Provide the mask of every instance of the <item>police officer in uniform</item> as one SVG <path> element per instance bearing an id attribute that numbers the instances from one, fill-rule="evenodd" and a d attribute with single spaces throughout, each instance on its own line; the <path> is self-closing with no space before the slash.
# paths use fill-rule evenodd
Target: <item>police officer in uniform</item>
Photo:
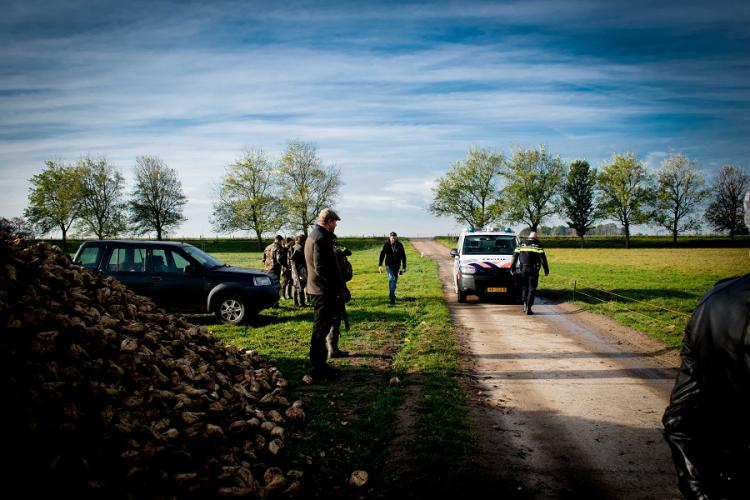
<path id="1" fill-rule="evenodd" d="M 522 241 L 515 250 L 511 268 L 511 273 L 515 273 L 517 263 L 520 262 L 520 268 L 522 284 L 522 296 L 524 307 L 524 312 L 528 315 L 533 315 L 532 309 L 537 288 L 540 269 L 542 266 L 546 277 L 549 273 L 549 269 L 544 249 L 540 241 L 538 240 L 536 231 L 531 231 L 528 238 Z"/>

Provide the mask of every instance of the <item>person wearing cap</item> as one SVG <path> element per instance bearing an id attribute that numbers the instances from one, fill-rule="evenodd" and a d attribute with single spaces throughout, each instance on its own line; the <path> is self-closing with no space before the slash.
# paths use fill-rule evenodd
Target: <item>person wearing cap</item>
<path id="1" fill-rule="evenodd" d="M 311 375 L 313 380 L 334 379 L 341 376 L 341 371 L 327 364 L 328 354 L 326 338 L 340 316 L 342 295 L 346 289 L 339 270 L 334 247 L 334 232 L 340 217 L 333 210 L 326 208 L 321 211 L 305 243 L 304 252 L 307 269 L 307 295 L 314 308 L 313 324 L 310 348 Z"/>
<path id="2" fill-rule="evenodd" d="M 407 262 L 405 251 L 403 245 L 398 239 L 396 232 L 391 232 L 387 241 L 384 243 L 379 256 L 378 267 L 379 272 L 382 273 L 382 268 L 384 260 L 388 276 L 389 288 L 389 299 L 391 304 L 394 304 L 396 299 L 395 293 L 397 286 L 399 273 L 406 272 Z M 401 271 L 398 270 L 402 267 Z"/>
<path id="3" fill-rule="evenodd" d="M 528 238 L 522 241 L 515 249 L 513 259 L 511 265 L 511 274 L 515 273 L 517 263 L 520 263 L 520 267 L 522 286 L 522 296 L 524 311 L 528 316 L 534 314 L 532 310 L 539 277 L 540 268 L 544 268 L 545 277 L 549 274 L 549 268 L 544 249 L 541 243 L 537 238 L 537 232 L 532 230 Z"/>
<path id="4" fill-rule="evenodd" d="M 750 493 L 750 274 L 720 281 L 705 294 L 692 314 L 685 331 L 681 352 L 681 365 L 662 422 L 664 426 L 664 437 L 670 447 L 678 475 L 679 488 L 687 499 L 746 499 Z M 744 198 L 745 224 L 750 228 L 750 191 Z"/>

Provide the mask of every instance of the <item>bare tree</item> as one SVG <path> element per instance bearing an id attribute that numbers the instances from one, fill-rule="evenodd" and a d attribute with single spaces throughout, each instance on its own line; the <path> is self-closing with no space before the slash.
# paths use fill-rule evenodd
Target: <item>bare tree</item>
<path id="1" fill-rule="evenodd" d="M 618 219 L 624 228 L 625 238 L 625 247 L 629 249 L 631 225 L 644 223 L 650 221 L 653 215 L 648 208 L 653 201 L 653 189 L 651 185 L 651 178 L 643 164 L 636 157 L 632 152 L 624 154 L 614 154 L 611 163 L 603 166 L 598 176 L 598 187 L 602 194 L 600 208 L 604 215 L 608 215 Z"/>
<path id="2" fill-rule="evenodd" d="M 162 240 L 162 236 L 167 230 L 178 227 L 185 219 L 181 211 L 187 201 L 182 191 L 182 186 L 175 169 L 169 168 L 159 157 L 149 156 L 140 156 L 136 159 L 135 176 L 135 187 L 129 202 L 130 222 L 135 231 L 139 234 L 143 234 L 155 231 L 158 240 Z"/>
<path id="3" fill-rule="evenodd" d="M 229 166 L 220 186 L 217 191 L 213 209 L 212 222 L 214 229 L 220 232 L 227 231 L 231 232 L 241 230 L 254 231 L 259 249 L 263 249 L 263 234 L 275 232 L 283 225 L 282 206 L 276 192 L 274 180 L 274 166 L 267 158 L 262 150 L 247 150 L 242 158 Z"/>
<path id="4" fill-rule="evenodd" d="M 498 188 L 499 177 L 503 170 L 505 162 L 502 154 L 483 149 L 470 148 L 466 159 L 456 162 L 451 166 L 451 170 L 437 180 L 437 185 L 433 189 L 434 199 L 429 209 L 431 213 L 440 216 L 453 216 L 457 222 L 467 224 L 474 228 L 479 228 L 497 221 L 501 215 Z"/>
<path id="5" fill-rule="evenodd" d="M 537 149 L 516 149 L 512 155 L 504 175 L 507 179 L 507 183 L 501 192 L 502 196 L 503 212 L 506 218 L 512 222 L 524 222 L 535 231 L 544 218 L 558 212 L 561 186 L 564 176 L 564 165 L 558 156 L 552 156 L 547 150 L 545 146 L 541 146 Z"/>
<path id="6" fill-rule="evenodd" d="M 282 203 L 288 216 L 285 222 L 290 229 L 306 233 L 320 211 L 324 208 L 333 206 L 337 198 L 341 184 L 341 175 L 340 170 L 330 167 L 324 167 L 313 144 L 299 141 L 290 141 L 281 159 L 278 182 L 281 194 Z"/>
<path id="7" fill-rule="evenodd" d="M 694 161 L 679 153 L 673 153 L 663 161 L 657 175 L 656 208 L 655 221 L 672 233 L 672 243 L 676 244 L 679 233 L 701 227 L 698 219 L 692 216 L 707 197 L 708 193 L 705 188 L 705 182 L 702 174 Z"/>
<path id="8" fill-rule="evenodd" d="M 84 232 L 94 234 L 100 239 L 116 236 L 126 229 L 126 204 L 123 199 L 123 175 L 103 157 L 95 159 L 86 156 L 76 164 L 81 170 L 81 189 L 80 193 L 81 209 L 81 217 Z"/>
<path id="9" fill-rule="evenodd" d="M 29 191 L 28 206 L 24 211 L 25 217 L 33 224 L 40 234 L 44 235 L 59 229 L 62 234 L 62 240 L 63 250 L 67 250 L 67 234 L 80 215 L 80 170 L 57 161 L 47 160 L 43 171 L 30 179 L 31 186 Z"/>
<path id="10" fill-rule="evenodd" d="M 730 239 L 734 240 L 734 236 L 744 228 L 743 197 L 748 188 L 750 177 L 743 169 L 730 165 L 724 165 L 716 178 L 711 191 L 711 198 L 705 214 L 706 218 L 716 231 L 729 231 Z"/>

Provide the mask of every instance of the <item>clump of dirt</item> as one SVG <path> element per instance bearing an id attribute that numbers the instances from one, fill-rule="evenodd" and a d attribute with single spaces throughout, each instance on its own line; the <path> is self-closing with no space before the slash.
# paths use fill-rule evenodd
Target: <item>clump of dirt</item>
<path id="1" fill-rule="evenodd" d="M 233 496 L 256 497 L 290 496 L 301 490 L 301 472 L 290 469 L 283 449 L 286 438 L 305 417 L 301 402 L 289 403 L 284 394 L 287 383 L 281 372 L 260 359 L 256 352 L 224 347 L 205 330 L 158 309 L 150 300 L 134 294 L 115 280 L 81 268 L 59 249 L 40 243 L 30 243 L 0 226 L 0 378 L 3 407 L 1 426 L 5 435 L 3 449 L 7 465 L 2 470 L 3 484 L 32 497 L 45 494 L 116 498 L 152 498 Z"/>

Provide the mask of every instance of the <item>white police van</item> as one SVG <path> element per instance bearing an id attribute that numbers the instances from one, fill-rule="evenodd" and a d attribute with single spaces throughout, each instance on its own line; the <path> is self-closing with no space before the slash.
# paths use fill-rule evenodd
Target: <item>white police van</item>
<path id="1" fill-rule="evenodd" d="M 504 228 L 486 228 L 482 230 L 467 229 L 462 231 L 458 239 L 457 248 L 452 249 L 450 253 L 454 258 L 454 286 L 459 302 L 465 302 L 468 295 L 475 295 L 482 299 L 496 297 L 508 300 L 518 301 L 520 296 L 520 284 L 516 275 L 511 275 L 511 266 L 515 249 L 518 244 L 518 239 L 510 227 Z"/>

